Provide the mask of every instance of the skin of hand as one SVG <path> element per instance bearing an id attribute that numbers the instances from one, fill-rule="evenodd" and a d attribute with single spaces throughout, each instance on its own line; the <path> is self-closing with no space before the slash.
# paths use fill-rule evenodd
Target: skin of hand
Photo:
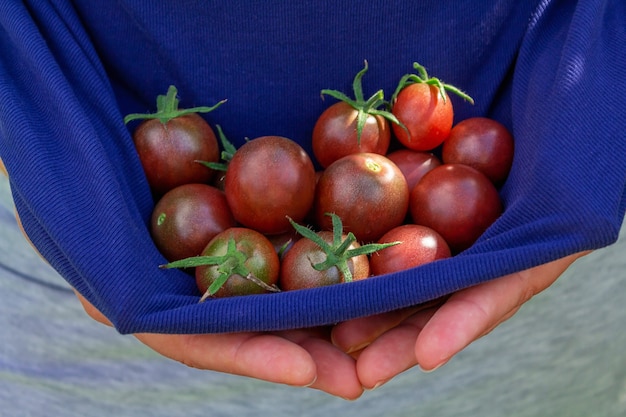
<path id="1" fill-rule="evenodd" d="M 356 399 L 366 390 L 375 389 L 402 372 L 416 365 L 426 371 L 432 371 L 443 365 L 472 342 L 487 334 L 516 313 L 524 303 L 550 286 L 575 260 L 590 252 L 581 252 L 543 265 L 486 282 L 457 292 L 444 299 L 410 308 L 341 323 L 331 328 L 287 331 L 274 333 L 244 333 L 187 335 L 135 334 L 140 341 L 162 355 L 192 367 L 251 377 L 277 383 L 314 388 L 347 399 Z M 76 292 L 88 316 L 110 326 L 110 321 Z"/>
<path id="2" fill-rule="evenodd" d="M 268 333 L 183 334 L 159 334 L 145 333 L 133 335 L 141 342 L 161 355 L 191 367 L 244 376 L 287 385 L 314 388 L 345 399 L 353 400 L 361 396 L 364 390 L 357 376 L 355 359 L 331 343 L 330 336 L 330 328 L 315 328 L 317 329 L 296 330 Z M 93 319 L 108 326 L 113 326 L 107 318 L 80 294 L 74 290 L 86 313 Z M 37 249 L 33 246 L 21 225 L 19 214 L 15 212 L 17 223 L 26 239 L 37 253 Z M 6 171 L 0 159 L 0 174 L 6 175 Z"/>
<path id="3" fill-rule="evenodd" d="M 164 356 L 194 368 L 209 370 L 250 377 L 276 383 L 317 389 L 342 398 L 352 400 L 358 398 L 364 392 L 361 383 L 357 377 L 355 359 L 332 344 L 330 340 L 330 330 L 326 328 L 298 330 L 269 333 L 185 334 L 178 335 L 145 333 L 133 335 L 140 341 L 155 351 Z M 110 321 L 81 295 L 75 292 L 88 315 L 95 320 L 111 327 Z"/>
<path id="4" fill-rule="evenodd" d="M 400 373 L 416 365 L 426 371 L 432 371 L 445 364 L 454 356 L 474 341 L 489 333 L 499 325 L 514 315 L 524 303 L 547 288 L 577 259 L 589 253 L 589 251 L 574 254 L 549 263 L 502 277 L 459 291 L 440 301 L 438 305 L 426 305 L 366 318 L 361 318 L 339 324 L 333 328 L 331 335 L 334 344 L 357 359 L 357 375 L 365 389 L 373 389 L 382 385 Z"/>
<path id="5" fill-rule="evenodd" d="M 550 286 L 574 261 L 591 252 L 587 251 L 574 254 L 552 262 L 486 282 L 460 291 L 440 300 L 388 313 L 348 321 L 329 328 L 307 329 L 268 333 L 245 333 L 178 335 L 145 333 L 133 335 L 141 342 L 162 355 L 191 367 L 250 377 L 293 386 L 310 387 L 350 400 L 357 399 L 366 390 L 377 388 L 402 372 L 416 365 L 426 371 L 432 371 L 448 362 L 452 357 L 514 315 L 524 303 Z M 79 293 L 74 291 L 89 317 L 111 327 L 111 322 Z M 6 175 L 6 171 L 0 160 L 0 171 Z M 21 226 L 17 212 L 16 219 Z"/>

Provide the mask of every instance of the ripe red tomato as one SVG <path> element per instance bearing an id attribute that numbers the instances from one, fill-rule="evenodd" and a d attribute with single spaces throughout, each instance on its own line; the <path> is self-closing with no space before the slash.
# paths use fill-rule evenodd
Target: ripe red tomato
<path id="1" fill-rule="evenodd" d="M 134 143 L 147 180 L 154 194 L 159 197 L 168 191 L 180 185 L 190 183 L 210 183 L 215 171 L 195 161 L 217 162 L 219 158 L 219 147 L 216 136 L 207 122 L 196 113 L 201 112 L 209 112 L 220 106 L 224 101 L 218 103 L 212 107 L 197 107 L 189 109 L 178 109 L 177 88 L 170 86 L 166 95 L 158 95 L 157 100 L 157 112 L 152 114 L 130 114 L 124 118 L 125 123 L 135 120 L 144 120 L 136 129 L 133 135 Z"/>
<path id="2" fill-rule="evenodd" d="M 395 136 L 404 147 L 419 151 L 426 151 L 434 149 L 442 143 L 448 136 L 452 127 L 454 114 L 452 104 L 447 94 L 442 95 L 439 89 L 433 85 L 421 83 L 407 85 L 399 94 L 392 108 L 392 112 L 404 126 L 407 130 L 397 125 L 392 126 Z"/>
<path id="3" fill-rule="evenodd" d="M 357 138 L 357 119 L 359 111 L 348 103 L 341 101 L 327 108 L 318 119 L 314 127 L 312 137 L 312 149 L 318 163 L 323 167 L 327 167 L 336 160 L 351 153 L 370 152 L 384 155 L 389 148 L 391 132 L 387 121 L 383 116 L 367 114 L 360 138 Z"/>
<path id="4" fill-rule="evenodd" d="M 387 158 L 394 162 L 402 172 L 406 179 L 409 190 L 412 190 L 413 188 L 425 174 L 434 168 L 441 165 L 441 161 L 433 154 L 428 152 L 416 151 L 408 149 L 400 149 L 387 154 Z"/>
<path id="5" fill-rule="evenodd" d="M 149 185 L 155 194 L 161 195 L 177 186 L 188 183 L 207 183 L 211 181 L 214 171 L 196 162 L 198 160 L 217 162 L 219 155 L 219 147 L 214 132 L 205 120 L 197 114 L 190 114 L 172 119 L 165 124 L 156 119 L 148 120 L 139 125 L 135 131 L 133 137 L 136 148 Z"/>
<path id="6" fill-rule="evenodd" d="M 152 239 L 157 247 L 168 261 L 172 261 L 199 255 L 210 240 L 216 235 L 226 229 L 235 226 L 235 222 L 223 192 L 211 186 L 202 184 L 186 184 L 175 188 L 164 194 L 154 207 L 150 223 Z"/>
<path id="7" fill-rule="evenodd" d="M 332 230 L 331 218 L 325 214 L 333 213 L 341 218 L 346 232 L 352 232 L 360 242 L 371 242 L 376 240 L 387 231 L 403 223 L 408 209 L 409 190 L 405 179 L 399 168 L 385 156 L 372 153 L 359 153 L 346 156 L 334 162 L 323 172 L 318 182 L 315 196 L 314 215 L 317 225 L 324 230 Z"/>
<path id="8" fill-rule="evenodd" d="M 514 150 L 514 143 L 512 135 L 505 126 L 493 119 L 482 117 L 474 117 L 463 120 L 453 127 L 448 138 L 444 143 L 442 149 L 442 158 L 444 163 L 458 163 L 468 165 L 478 170 L 484 174 L 497 186 L 502 185 L 507 177 L 512 165 Z"/>
<path id="9" fill-rule="evenodd" d="M 275 286 L 278 280 L 280 267 L 279 259 L 273 245 L 267 238 L 257 231 L 248 228 L 234 227 L 226 230 L 215 236 L 206 246 L 201 255 L 208 257 L 226 257 L 218 264 L 197 266 L 195 272 L 196 282 L 199 289 L 203 294 L 207 294 L 209 287 L 216 281 L 223 278 L 225 273 L 227 278 L 221 287 L 212 295 L 218 297 L 267 293 L 268 289 L 246 277 L 250 275 L 268 286 Z M 229 254 L 229 244 L 234 243 L 235 253 Z M 240 267 L 244 268 L 245 273 L 237 272 Z"/>
<path id="10" fill-rule="evenodd" d="M 235 219 L 243 225 L 266 234 L 275 234 L 284 233 L 292 228 L 286 216 L 300 222 L 310 211 L 315 193 L 316 175 L 312 161 L 302 147 L 290 139 L 278 136 L 265 136 L 248 141 L 237 150 L 228 164 L 224 182 L 224 188 L 227 200 Z"/>
<path id="11" fill-rule="evenodd" d="M 280 270 L 279 287 L 285 291 L 317 287 L 341 283 L 345 282 L 345 277 L 336 265 L 324 270 L 315 270 L 314 265 L 327 261 L 327 253 L 315 242 L 306 238 L 300 238 L 283 257 Z M 368 255 L 358 255 L 347 260 L 348 268 L 352 276 L 352 280 L 359 280 L 367 278 L 370 272 Z M 321 231 L 316 234 L 330 245 L 334 242 L 333 231 Z M 353 242 L 347 249 L 355 249 L 361 247 L 357 242 Z M 342 240 L 346 239 L 347 235 L 343 234 Z"/>
<path id="12" fill-rule="evenodd" d="M 440 234 L 428 227 L 414 224 L 406 224 L 397 227 L 384 234 L 378 241 L 379 243 L 402 242 L 397 245 L 386 248 L 382 251 L 373 253 L 370 257 L 370 267 L 372 275 L 381 275 L 408 269 L 422 265 L 440 259 L 444 259 L 451 256 L 451 252 L 447 243 Z"/>
<path id="13" fill-rule="evenodd" d="M 425 68 L 416 62 L 412 65 L 418 74 L 407 74 L 402 77 L 392 97 L 392 114 L 396 116 L 400 124 L 391 125 L 397 140 L 407 148 L 419 151 L 426 151 L 434 149 L 442 143 L 448 136 L 452 127 L 454 115 L 453 106 L 447 93 L 448 90 L 473 104 L 472 98 L 454 86 L 442 82 L 437 78 L 429 76 Z"/>
<path id="14" fill-rule="evenodd" d="M 326 89 L 322 90 L 322 95 L 329 95 L 341 101 L 332 105 L 324 111 L 318 119 L 314 127 L 312 137 L 312 147 L 315 158 L 320 165 L 325 168 L 342 157 L 353 153 L 368 152 L 384 155 L 389 147 L 391 134 L 388 122 L 398 123 L 397 118 L 386 109 L 388 104 L 384 99 L 384 92 L 380 90 L 366 100 L 364 96 L 361 79 L 368 70 L 368 65 L 366 60 L 363 69 L 356 74 L 353 81 L 353 87 L 354 99 L 339 91 Z"/>
<path id="15" fill-rule="evenodd" d="M 460 164 L 443 164 L 426 174 L 410 193 L 410 213 L 414 223 L 432 228 L 436 231 L 445 239 L 454 254 L 470 247 L 487 228 L 501 215 L 503 208 L 499 195 L 495 187 L 487 177 L 473 168 Z"/>

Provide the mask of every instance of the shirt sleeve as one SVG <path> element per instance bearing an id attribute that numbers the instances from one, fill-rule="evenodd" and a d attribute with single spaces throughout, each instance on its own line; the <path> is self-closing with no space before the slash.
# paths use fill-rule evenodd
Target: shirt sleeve
<path id="1" fill-rule="evenodd" d="M 107 74 L 78 17 L 66 2 L 29 8 L 14 2 L 4 2 L 0 7 L 0 154 L 9 172 L 15 202 L 27 233 L 44 257 L 76 289 L 109 318 L 120 332 L 192 333 L 271 330 L 323 325 L 418 304 L 496 277 L 535 266 L 578 251 L 606 246 L 616 241 L 625 210 L 626 150 L 626 113 L 622 111 L 626 88 L 626 57 L 622 46 L 626 43 L 626 7 L 621 0 L 589 0 L 564 9 L 548 1 L 541 2 L 522 41 L 503 102 L 511 104 L 500 110 L 510 123 L 517 142 L 513 169 L 502 192 L 506 212 L 470 249 L 452 258 L 387 276 L 346 284 L 301 291 L 213 300 L 199 304 L 195 282 L 182 272 L 156 268 L 164 261 L 151 241 L 147 224 L 153 202 Z"/>

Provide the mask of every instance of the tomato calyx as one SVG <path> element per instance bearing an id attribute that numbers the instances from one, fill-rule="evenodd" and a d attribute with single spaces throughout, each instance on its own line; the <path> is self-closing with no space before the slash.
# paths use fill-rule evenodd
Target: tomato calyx
<path id="1" fill-rule="evenodd" d="M 356 127 L 357 133 L 357 141 L 360 146 L 362 132 L 367 120 L 368 116 L 380 116 L 387 120 L 400 126 L 404 125 L 389 111 L 380 108 L 383 107 L 389 107 L 389 103 L 384 98 L 384 93 L 382 89 L 379 90 L 366 100 L 364 97 L 362 85 L 362 78 L 368 69 L 368 63 L 365 59 L 363 69 L 358 72 L 355 76 L 352 84 L 353 88 L 354 99 L 349 97 L 341 91 L 329 89 L 322 89 L 321 96 L 328 95 L 338 100 L 345 102 L 357 110 L 357 123 Z"/>
<path id="2" fill-rule="evenodd" d="M 146 113 L 148 114 L 135 113 L 129 114 L 124 117 L 124 123 L 127 124 L 131 121 L 136 120 L 158 119 L 161 123 L 165 124 L 170 120 L 182 116 L 194 113 L 207 113 L 214 110 L 227 101 L 225 99 L 210 107 L 205 106 L 195 107 L 187 109 L 179 109 L 179 99 L 177 98 L 178 90 L 174 85 L 170 85 L 166 94 L 166 95 L 157 95 L 157 109 L 156 113 Z"/>
<path id="3" fill-rule="evenodd" d="M 352 274 L 348 265 L 348 260 L 356 256 L 367 255 L 401 243 L 402 242 L 391 242 L 382 244 L 378 243 L 372 243 L 349 249 L 351 245 L 357 241 L 355 235 L 351 232 L 343 234 L 343 226 L 340 217 L 333 213 L 325 213 L 332 218 L 332 226 L 333 240 L 332 245 L 323 239 L 314 231 L 295 222 L 289 217 L 289 221 L 298 233 L 318 245 L 326 255 L 326 260 L 315 264 L 311 263 L 312 268 L 318 271 L 325 271 L 335 266 L 341 273 L 345 282 L 349 282 L 353 281 Z"/>
<path id="4" fill-rule="evenodd" d="M 452 85 L 444 83 L 438 78 L 429 76 L 424 66 L 414 61 L 413 66 L 417 74 L 412 73 L 406 74 L 401 78 L 395 91 L 392 96 L 391 101 L 393 103 L 402 89 L 411 84 L 418 83 L 423 83 L 435 86 L 438 90 L 444 102 L 447 100 L 447 95 L 446 90 L 457 95 L 472 104 L 474 104 L 474 99 L 458 88 Z"/>
<path id="5" fill-rule="evenodd" d="M 225 172 L 227 170 L 228 164 L 234 155 L 237 149 L 227 138 L 224 133 L 220 125 L 215 125 L 223 149 L 220 155 L 220 157 L 223 162 L 214 162 L 198 160 L 194 161 L 214 170 Z"/>
<path id="6" fill-rule="evenodd" d="M 248 259 L 247 255 L 237 249 L 235 239 L 230 238 L 227 243 L 227 249 L 225 255 L 205 256 L 196 256 L 168 263 L 159 267 L 168 269 L 175 268 L 190 268 L 202 266 L 216 266 L 219 274 L 217 278 L 211 284 L 201 298 L 200 302 L 204 301 L 209 297 L 213 296 L 226 282 L 232 276 L 237 275 L 255 283 L 267 291 L 276 292 L 281 292 L 275 285 L 269 285 L 252 274 L 245 263 Z"/>

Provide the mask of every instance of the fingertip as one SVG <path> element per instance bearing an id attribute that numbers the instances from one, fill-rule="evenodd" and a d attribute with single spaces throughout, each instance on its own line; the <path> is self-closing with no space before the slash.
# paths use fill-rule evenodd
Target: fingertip
<path id="1" fill-rule="evenodd" d="M 421 310 L 428 308 L 430 304 L 425 303 L 420 305 L 371 316 L 363 317 L 340 323 L 333 327 L 330 336 L 331 343 L 349 355 L 357 354 L 368 346 L 387 331 L 397 326 L 408 317 Z"/>
<path id="2" fill-rule="evenodd" d="M 363 392 L 363 388 L 356 372 L 355 361 L 352 357 L 324 340 L 314 338 L 310 338 L 301 342 L 301 346 L 309 353 L 317 365 L 317 379 L 314 383 L 310 385 L 310 388 L 317 389 L 347 400 L 354 400 L 360 397 Z"/>
<path id="3" fill-rule="evenodd" d="M 246 375 L 246 370 L 256 369 L 254 377 L 261 379 L 296 387 L 309 387 L 315 384 L 318 378 L 318 371 L 314 359 L 307 350 L 292 342 L 273 335 L 257 335 L 252 343 L 243 346 L 237 356 L 243 360 L 240 364 L 246 369 L 240 369 L 238 373 Z"/>
<path id="4" fill-rule="evenodd" d="M 414 353 L 420 368 L 427 372 L 432 372 L 447 363 L 450 359 L 483 334 L 488 325 L 487 317 L 481 309 L 468 308 L 465 301 L 459 300 L 452 300 L 440 308 L 424 326 L 416 341 Z"/>
<path id="5" fill-rule="evenodd" d="M 446 364 L 449 360 L 450 359 L 446 359 L 434 365 L 430 364 L 426 364 L 418 363 L 418 366 L 420 370 L 424 373 L 430 373 L 434 372 Z"/>
<path id="6" fill-rule="evenodd" d="M 87 315 L 96 321 L 105 325 L 112 327 L 112 323 L 108 319 L 107 317 L 98 310 L 89 302 L 77 291 L 74 288 L 73 290 L 76 296 L 80 302 Z"/>

